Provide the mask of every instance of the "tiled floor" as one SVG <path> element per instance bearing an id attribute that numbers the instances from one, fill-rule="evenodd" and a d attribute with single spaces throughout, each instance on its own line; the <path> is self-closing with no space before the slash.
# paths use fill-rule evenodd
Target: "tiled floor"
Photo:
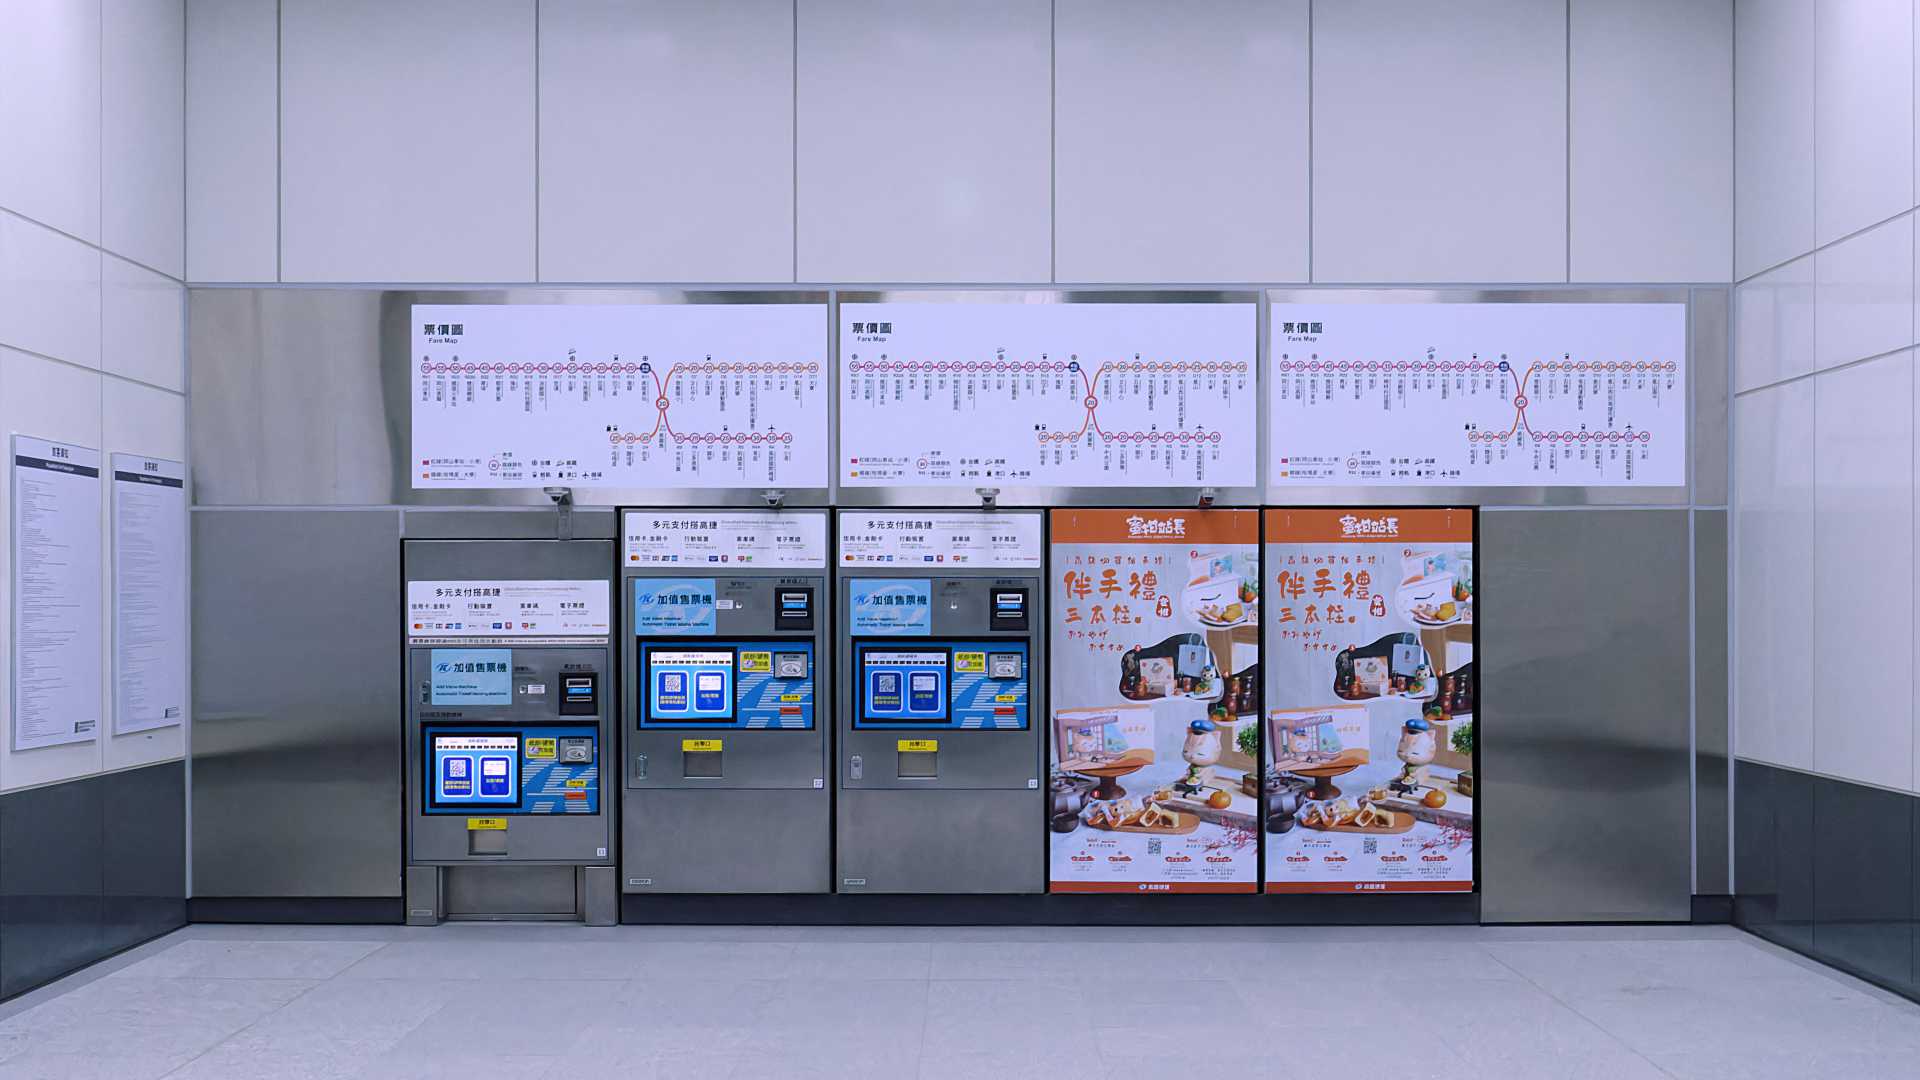
<path id="1" fill-rule="evenodd" d="M 364 1077 L 565 1080 L 772 1076 L 1001 1077 L 1507 1077 L 1548 1078 L 1910 1076 L 1920 1074 L 1920 1008 L 1725 928 L 1009 929 L 602 928 L 469 925 L 432 928 L 193 927 L 0 1008 L 0 1077 L 188 1080 Z"/>

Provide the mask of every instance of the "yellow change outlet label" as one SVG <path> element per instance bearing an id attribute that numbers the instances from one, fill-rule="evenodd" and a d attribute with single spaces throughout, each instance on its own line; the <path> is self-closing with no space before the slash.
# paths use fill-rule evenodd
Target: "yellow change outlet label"
<path id="1" fill-rule="evenodd" d="M 1019 701 L 1019 696 L 1015 694 L 1000 694 L 995 697 L 996 703 L 1013 703 Z"/>
<path id="2" fill-rule="evenodd" d="M 555 760 L 557 756 L 557 740 L 553 738 L 527 738 L 524 743 L 525 749 L 525 757 L 529 760 Z"/>
<path id="3" fill-rule="evenodd" d="M 761 673 L 772 672 L 771 651 L 741 651 L 738 655 L 738 670 L 747 673 Z"/>
<path id="4" fill-rule="evenodd" d="M 585 789 L 588 785 L 588 781 L 584 778 L 574 778 L 567 780 L 566 785 L 569 789 Z"/>
<path id="5" fill-rule="evenodd" d="M 932 753 L 938 751 L 938 741 L 933 739 L 899 739 L 897 743 L 897 751 L 901 753 Z"/>
<path id="6" fill-rule="evenodd" d="M 984 673 L 986 669 L 986 652 L 974 651 L 958 651 L 953 654 L 954 666 L 955 671 L 961 673 Z"/>
<path id="7" fill-rule="evenodd" d="M 467 827 L 468 831 L 505 831 L 507 827 L 507 818 L 467 818 Z"/>
<path id="8" fill-rule="evenodd" d="M 799 703 L 804 701 L 804 695 L 795 693 L 782 694 L 779 699 L 781 703 Z"/>
<path id="9" fill-rule="evenodd" d="M 720 752 L 723 748 L 723 740 L 716 738 L 688 738 L 681 741 L 682 752 Z"/>

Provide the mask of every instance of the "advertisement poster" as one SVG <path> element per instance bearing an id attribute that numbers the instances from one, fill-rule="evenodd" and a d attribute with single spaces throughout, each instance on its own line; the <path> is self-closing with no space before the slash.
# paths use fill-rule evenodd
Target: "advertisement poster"
<path id="1" fill-rule="evenodd" d="M 1403 300 L 1360 303 L 1281 303 L 1276 299 L 1270 314 L 1269 398 L 1271 483 L 1276 486 L 1679 486 L 1687 482 L 1687 311 L 1685 303 L 1439 303 Z"/>
<path id="2" fill-rule="evenodd" d="M 1474 887 L 1475 797 L 1475 514 L 1467 508 L 1350 508 L 1266 510 L 1266 579 L 1265 880 L 1268 893 L 1467 892 Z"/>
<path id="3" fill-rule="evenodd" d="M 565 485 L 647 488 L 820 487 L 828 478 L 826 314 L 824 304 L 560 304 L 412 305 L 411 347 L 412 486 L 416 488 L 520 488 Z"/>
<path id="4" fill-rule="evenodd" d="M 1252 892 L 1257 889 L 1261 582 L 1257 510 L 1116 510 L 1053 510 L 1051 518 L 1051 706 L 1049 806 L 1051 890 L 1058 892 Z"/>
<path id="5" fill-rule="evenodd" d="M 840 404 L 838 414 L 841 485 L 849 487 L 912 485 L 973 487 L 1009 484 L 1106 486 L 1163 485 L 1251 485 L 1256 475 L 1256 390 L 1257 310 L 1252 293 L 1241 302 L 1035 303 L 1026 295 L 976 296 L 972 302 L 842 302 L 839 311 Z"/>

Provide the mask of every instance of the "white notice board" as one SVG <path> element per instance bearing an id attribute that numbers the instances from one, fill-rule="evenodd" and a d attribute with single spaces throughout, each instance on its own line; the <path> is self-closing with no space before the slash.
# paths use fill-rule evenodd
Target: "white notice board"
<path id="1" fill-rule="evenodd" d="M 839 481 L 846 486 L 1246 486 L 1256 482 L 1256 303 L 1029 303 L 896 301 L 839 305 Z"/>
<path id="2" fill-rule="evenodd" d="M 826 307 L 818 303 L 783 304 L 413 305 L 411 335 L 412 486 L 416 488 L 515 488 L 556 486 L 683 488 L 825 487 L 828 473 Z"/>
<path id="3" fill-rule="evenodd" d="M 10 540 L 12 576 L 12 749 L 18 751 L 96 740 L 101 719 L 102 649 L 101 455 L 98 450 L 15 434 L 12 438 Z"/>
<path id="4" fill-rule="evenodd" d="M 1272 303 L 1268 370 L 1270 481 L 1274 487 L 1373 486 L 1683 486 L 1687 481 L 1687 315 L 1685 303 L 1437 303 L 1411 300 L 1361 303 Z"/>
<path id="5" fill-rule="evenodd" d="M 188 521 L 184 463 L 117 452 L 111 456 L 113 503 L 113 616 L 115 671 L 114 733 L 127 734 L 182 724 L 186 713 L 188 604 L 185 573 Z"/>
<path id="6" fill-rule="evenodd" d="M 417 580 L 407 582 L 406 630 L 409 638 L 543 638 L 611 635 L 611 588 L 606 580 L 550 579 L 527 580 L 463 579 L 459 580 Z"/>
<path id="7" fill-rule="evenodd" d="M 824 569 L 828 563 L 825 511 L 799 511 L 710 510 L 704 511 L 629 510 L 623 518 L 623 565 L 680 564 L 690 569 L 719 563 L 724 567 Z"/>

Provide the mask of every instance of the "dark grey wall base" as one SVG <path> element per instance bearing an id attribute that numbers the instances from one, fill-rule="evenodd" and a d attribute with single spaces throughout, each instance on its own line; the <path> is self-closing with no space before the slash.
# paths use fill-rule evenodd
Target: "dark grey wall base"
<path id="1" fill-rule="evenodd" d="M 188 919 L 194 923 L 323 924 L 371 925 L 404 923 L 404 903 L 402 897 L 194 897 L 187 901 Z"/>
<path id="2" fill-rule="evenodd" d="M 1734 899 L 1730 894 L 1697 894 L 1692 897 L 1691 914 L 1691 923 L 1695 925 L 1718 925 L 1732 923 Z"/>
<path id="3" fill-rule="evenodd" d="M 1920 857 L 1920 798 L 1741 760 L 1735 770 L 1735 923 L 1757 935 L 1903 995 L 1920 1001 L 1920 890 L 1915 889 Z"/>
<path id="4" fill-rule="evenodd" d="M 175 761 L 0 796 L 0 957 L 0 998 L 13 996 L 184 925 L 185 803 L 183 762 Z"/>
<path id="5" fill-rule="evenodd" d="M 1479 898 L 1477 894 L 1301 895 L 1230 895 L 1140 896 L 1129 894 L 1019 895 L 737 895 L 681 894 L 650 896 L 624 894 L 621 905 L 621 922 L 631 924 L 864 925 L 1183 925 L 1206 926 L 1293 925 L 1469 925 L 1479 922 Z"/>

